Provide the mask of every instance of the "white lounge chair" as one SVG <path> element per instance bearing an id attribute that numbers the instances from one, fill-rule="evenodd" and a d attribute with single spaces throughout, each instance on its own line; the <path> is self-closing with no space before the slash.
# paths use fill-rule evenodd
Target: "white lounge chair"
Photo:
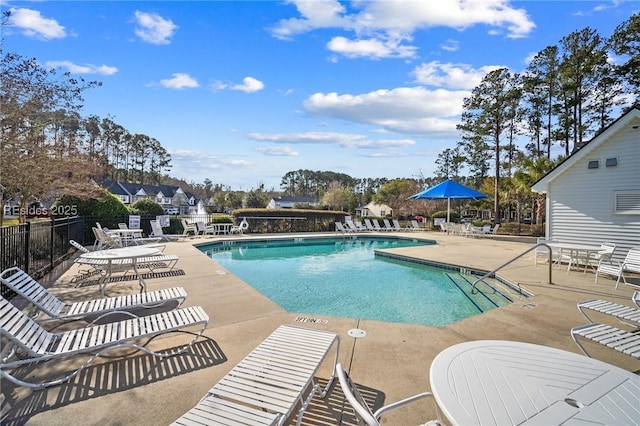
<path id="1" fill-rule="evenodd" d="M 371 221 L 373 225 L 374 230 L 382 232 L 386 231 L 385 228 L 381 227 L 377 219 L 371 219 Z"/>
<path id="2" fill-rule="evenodd" d="M 577 305 L 579 312 L 591 323 L 595 323 L 588 315 L 586 311 L 593 311 L 612 316 L 616 318 L 627 325 L 636 326 L 640 323 L 640 291 L 635 291 L 632 296 L 632 301 L 636 307 L 632 307 L 617 303 L 598 299 L 579 302 Z M 631 322 L 636 324 L 629 324 L 627 321 Z"/>
<path id="3" fill-rule="evenodd" d="M 195 224 L 189 223 L 188 223 L 186 219 L 182 218 L 181 221 L 183 228 L 183 236 L 187 236 L 191 234 L 196 235 L 197 233 L 197 228 Z"/>
<path id="4" fill-rule="evenodd" d="M 384 229 L 385 231 L 390 232 L 395 231 L 394 227 L 391 224 L 389 220 L 385 218 L 384 220 L 383 218 Z"/>
<path id="5" fill-rule="evenodd" d="M 596 271 L 595 282 L 596 284 L 598 281 L 598 275 L 603 274 L 612 275 L 617 278 L 615 287 L 617 290 L 621 277 L 626 285 L 627 283 L 628 285 L 624 272 L 632 272 L 640 274 L 640 247 L 632 247 L 627 254 L 622 263 L 609 260 L 604 260 L 599 263 Z"/>
<path id="6" fill-rule="evenodd" d="M 579 340 L 578 337 L 594 342 L 630 356 L 640 360 L 640 334 L 636 332 L 624 330 L 608 325 L 596 323 L 592 323 L 586 325 L 578 326 L 571 329 L 571 336 L 584 355 L 591 357 Z"/>
<path id="7" fill-rule="evenodd" d="M 335 224 L 336 233 L 340 233 L 345 234 L 355 232 L 350 229 L 346 228 L 341 222 L 336 221 Z"/>
<path id="8" fill-rule="evenodd" d="M 411 220 L 411 225 L 407 225 L 406 229 L 410 231 L 415 232 L 420 231 L 421 229 L 417 220 Z"/>
<path id="9" fill-rule="evenodd" d="M 393 224 L 394 231 L 402 231 L 402 228 L 397 218 L 392 220 L 392 226 Z"/>
<path id="10" fill-rule="evenodd" d="M 132 318 L 122 321 L 90 326 L 56 333 L 47 331 L 4 298 L 0 296 L 0 335 L 10 343 L 4 345 L 0 362 L 0 376 L 18 385 L 37 389 L 55 385 L 65 382 L 78 374 L 93 360 L 111 350 L 122 348 L 134 348 L 151 355 L 162 357 L 172 356 L 187 351 L 208 325 L 209 317 L 201 307 L 197 306 L 177 309 L 149 316 Z M 11 372 L 15 369 L 20 370 L 31 364 L 49 361 L 61 361 L 71 355 L 86 354 L 91 356 L 80 367 L 60 378 L 38 383 L 30 382 L 14 376 Z M 135 342 L 142 337 L 150 337 L 199 325 L 201 328 L 189 343 L 177 349 L 166 352 L 155 352 Z"/>
<path id="11" fill-rule="evenodd" d="M 374 412 L 370 408 L 358 389 L 340 363 L 336 364 L 336 373 L 343 393 L 347 400 L 354 410 L 356 415 L 362 422 L 368 426 L 380 426 L 380 418 L 383 414 L 427 397 L 434 396 L 429 392 L 423 392 L 399 401 L 389 404 L 378 409 Z M 423 424 L 423 426 L 442 426 L 441 422 L 437 420 L 432 420 Z"/>
<path id="12" fill-rule="evenodd" d="M 177 302 L 174 307 L 178 307 L 183 303 L 187 296 L 185 289 L 181 287 L 177 287 L 136 294 L 82 301 L 69 304 L 64 302 L 51 293 L 24 271 L 16 267 L 12 267 L 0 272 L 0 282 L 30 303 L 36 308 L 46 314 L 50 319 L 65 320 L 88 319 L 89 322 L 95 322 L 116 313 L 128 313 L 132 316 L 139 316 L 130 312 L 135 311 L 141 314 L 140 309 L 156 308 L 162 306 L 168 306 L 172 302 Z"/>
<path id="13" fill-rule="evenodd" d="M 184 237 L 184 234 L 164 234 L 162 227 L 157 220 L 150 220 L 150 225 L 152 229 L 151 236 L 153 237 L 160 238 L 160 240 L 169 242 L 170 241 L 176 241 L 176 240 Z"/>
<path id="14" fill-rule="evenodd" d="M 375 229 L 370 219 L 369 218 L 365 218 L 364 220 L 365 226 L 368 231 L 375 231 Z"/>
<path id="15" fill-rule="evenodd" d="M 348 230 L 353 233 L 357 233 L 361 231 L 360 230 L 355 224 L 352 220 L 345 220 L 345 224 Z"/>
<path id="16" fill-rule="evenodd" d="M 212 226 L 207 226 L 203 221 L 199 221 L 197 222 L 196 223 L 197 231 L 198 235 L 214 235 L 218 232 L 216 228 Z"/>
<path id="17" fill-rule="evenodd" d="M 298 426 L 306 409 L 315 393 L 320 389 L 320 385 L 314 382 L 314 376 L 332 346 L 336 345 L 336 353 L 333 367 L 337 363 L 339 348 L 339 338 L 336 333 L 287 325 L 283 325 L 278 328 L 216 384 L 196 406 L 175 421 L 172 425 L 203 425 L 207 424 L 226 425 L 283 425 L 294 412 L 295 407 L 299 406 L 297 421 Z M 335 376 L 333 374 L 320 395 L 324 398 L 332 384 Z"/>

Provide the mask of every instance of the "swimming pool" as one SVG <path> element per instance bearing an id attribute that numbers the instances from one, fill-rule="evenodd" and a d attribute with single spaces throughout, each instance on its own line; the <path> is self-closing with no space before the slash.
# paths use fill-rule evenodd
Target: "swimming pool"
<path id="1" fill-rule="evenodd" d="M 511 302 L 507 296 L 483 285 L 480 292 L 471 293 L 471 284 L 476 276 L 464 275 L 454 271 L 376 255 L 374 250 L 428 245 L 432 243 L 415 239 L 386 237 L 369 237 L 360 236 L 351 238 L 300 238 L 280 240 L 240 241 L 224 241 L 199 247 L 201 251 L 289 312 L 318 316 L 333 316 L 438 326 L 442 326 Z"/>

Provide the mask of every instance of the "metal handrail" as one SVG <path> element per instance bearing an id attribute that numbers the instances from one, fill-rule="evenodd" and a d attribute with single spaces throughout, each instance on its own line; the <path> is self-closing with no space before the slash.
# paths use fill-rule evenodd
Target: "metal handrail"
<path id="1" fill-rule="evenodd" d="M 549 270 L 548 275 L 548 283 L 552 285 L 552 248 L 545 243 L 538 243 L 520 254 L 506 262 L 502 264 L 493 270 L 487 273 L 480 278 L 476 279 L 472 284 L 472 288 L 471 292 L 474 293 L 476 292 L 476 284 L 481 281 L 490 276 L 494 274 L 499 270 L 525 255 L 526 254 L 539 247 L 544 246 L 549 250 L 548 259 Z"/>

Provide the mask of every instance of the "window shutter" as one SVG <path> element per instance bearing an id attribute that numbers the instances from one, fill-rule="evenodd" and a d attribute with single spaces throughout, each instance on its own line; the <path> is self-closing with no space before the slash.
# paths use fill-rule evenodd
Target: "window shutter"
<path id="1" fill-rule="evenodd" d="M 632 214 L 640 214 L 640 192 L 626 192 L 622 193 L 615 193 L 615 213 Z"/>

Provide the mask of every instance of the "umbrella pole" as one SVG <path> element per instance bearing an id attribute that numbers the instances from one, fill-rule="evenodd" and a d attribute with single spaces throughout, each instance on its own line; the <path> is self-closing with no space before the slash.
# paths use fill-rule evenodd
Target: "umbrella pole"
<path id="1" fill-rule="evenodd" d="M 447 198 L 447 234 L 449 233 L 450 225 L 449 227 L 450 221 L 450 198 Z"/>

